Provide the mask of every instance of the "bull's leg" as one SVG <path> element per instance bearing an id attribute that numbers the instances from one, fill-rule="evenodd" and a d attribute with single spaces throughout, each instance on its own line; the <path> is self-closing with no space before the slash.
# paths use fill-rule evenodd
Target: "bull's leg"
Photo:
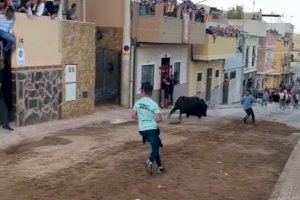
<path id="1" fill-rule="evenodd" d="M 186 114 L 186 118 L 189 118 L 190 115 L 188 114 Z"/>
<path id="2" fill-rule="evenodd" d="M 180 110 L 179 120 L 181 120 L 182 115 L 182 111 Z"/>

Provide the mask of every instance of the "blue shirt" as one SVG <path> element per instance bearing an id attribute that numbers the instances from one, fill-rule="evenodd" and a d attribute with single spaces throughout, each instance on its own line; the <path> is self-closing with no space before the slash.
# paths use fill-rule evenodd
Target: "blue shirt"
<path id="1" fill-rule="evenodd" d="M 251 95 L 247 95 L 249 96 L 244 96 L 242 100 L 243 107 L 245 110 L 251 108 L 252 108 L 253 101 L 254 102 L 257 100 Z"/>
<path id="2" fill-rule="evenodd" d="M 10 20 L 6 19 L 5 15 L 1 14 L 0 15 L 0 30 L 3 30 L 1 31 L 12 33 L 12 30 L 14 21 L 12 20 Z"/>
<path id="3" fill-rule="evenodd" d="M 133 110 L 137 112 L 138 116 L 138 120 L 139 130 L 142 131 L 157 129 L 157 123 L 155 118 L 157 114 L 161 113 L 160 109 L 157 103 L 150 98 L 146 97 L 141 98 L 143 99 L 138 100 L 135 104 L 133 108 Z"/>

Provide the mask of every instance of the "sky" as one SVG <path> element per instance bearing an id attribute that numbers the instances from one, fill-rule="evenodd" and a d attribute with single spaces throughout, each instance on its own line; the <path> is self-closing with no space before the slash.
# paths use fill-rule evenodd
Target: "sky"
<path id="1" fill-rule="evenodd" d="M 274 13 L 279 14 L 284 16 L 282 19 L 283 22 L 291 22 L 294 26 L 295 24 L 295 31 L 296 33 L 300 33 L 300 0 L 255 0 L 255 11 L 259 11 L 259 9 L 262 9 L 263 14 L 267 14 Z M 237 6 L 235 5 L 239 5 L 243 6 L 245 11 L 248 12 L 252 12 L 253 10 L 253 0 L 207 0 L 202 3 L 203 4 L 219 8 L 220 9 L 226 10 L 229 8 Z M 278 22 L 278 19 L 268 19 L 265 21 L 270 22 Z M 200 0 L 192 0 L 196 3 L 202 1 Z"/>

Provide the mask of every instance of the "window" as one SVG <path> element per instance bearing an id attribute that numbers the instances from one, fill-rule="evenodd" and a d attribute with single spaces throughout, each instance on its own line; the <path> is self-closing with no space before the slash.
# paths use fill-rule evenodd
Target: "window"
<path id="1" fill-rule="evenodd" d="M 198 73 L 197 76 L 197 82 L 201 82 L 202 80 L 202 73 Z"/>
<path id="2" fill-rule="evenodd" d="M 180 62 L 176 62 L 175 64 L 174 62 L 174 78 L 175 84 L 180 84 L 180 71 L 181 63 Z"/>
<path id="3" fill-rule="evenodd" d="M 252 59 L 252 66 L 255 66 L 256 60 L 256 46 L 253 46 Z"/>
<path id="4" fill-rule="evenodd" d="M 153 87 L 154 83 L 154 65 L 143 65 L 142 68 L 142 75 L 141 86 L 143 89 L 144 84 L 151 84 Z"/>
<path id="5" fill-rule="evenodd" d="M 216 74 L 215 77 L 219 77 L 219 70 L 216 70 Z"/>
<path id="6" fill-rule="evenodd" d="M 246 49 L 246 57 L 245 64 L 245 68 L 248 68 L 249 64 L 249 48 L 251 47 L 247 46 Z"/>
<path id="7" fill-rule="evenodd" d="M 230 74 L 230 79 L 235 79 L 236 77 L 236 71 L 232 72 Z"/>

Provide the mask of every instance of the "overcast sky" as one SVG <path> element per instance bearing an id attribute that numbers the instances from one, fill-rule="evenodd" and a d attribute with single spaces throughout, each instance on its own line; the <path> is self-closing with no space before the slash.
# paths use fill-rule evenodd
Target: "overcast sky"
<path id="1" fill-rule="evenodd" d="M 255 11 L 259 11 L 259 9 L 262 9 L 263 13 L 266 14 L 273 12 L 277 14 L 284 15 L 284 18 L 281 19 L 285 22 L 293 22 L 291 23 L 295 25 L 295 32 L 300 33 L 300 0 L 255 0 Z M 244 10 L 247 12 L 252 12 L 253 10 L 253 0 L 206 0 L 203 4 L 220 8 L 221 9 L 227 10 L 229 8 L 237 6 L 235 5 L 240 5 L 244 6 Z M 195 2 L 201 2 L 201 0 L 192 0 Z M 276 22 L 279 20 L 273 21 L 275 20 L 274 18 L 272 22 Z M 268 19 L 268 22 L 270 22 L 270 19 Z"/>

